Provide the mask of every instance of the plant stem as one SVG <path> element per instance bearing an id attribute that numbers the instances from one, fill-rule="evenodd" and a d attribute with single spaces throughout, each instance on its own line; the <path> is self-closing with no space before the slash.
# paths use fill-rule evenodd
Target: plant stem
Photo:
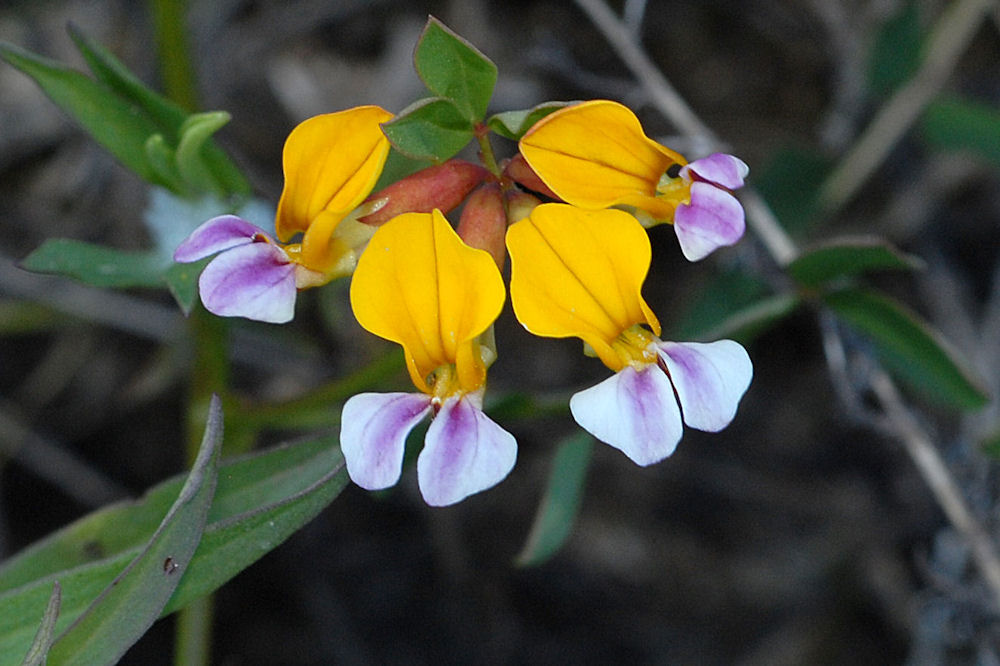
<path id="1" fill-rule="evenodd" d="M 189 111 L 198 109 L 197 89 L 187 36 L 185 21 L 186 0 L 151 0 L 153 14 L 156 44 L 158 49 L 162 81 L 165 93 L 170 99 Z"/>
<path id="2" fill-rule="evenodd" d="M 197 307 L 190 319 L 190 334 L 195 351 L 191 377 L 190 393 L 185 415 L 187 431 L 186 456 L 189 463 L 193 460 L 198 448 L 212 394 L 216 393 L 226 400 L 229 374 L 226 322 Z M 160 69 L 166 96 L 190 111 L 198 109 L 198 97 L 194 69 L 191 61 L 185 21 L 186 0 L 151 0 Z M 209 662 L 212 627 L 213 596 L 209 595 L 178 611 L 175 638 L 175 663 L 179 666 L 206 666 Z"/>

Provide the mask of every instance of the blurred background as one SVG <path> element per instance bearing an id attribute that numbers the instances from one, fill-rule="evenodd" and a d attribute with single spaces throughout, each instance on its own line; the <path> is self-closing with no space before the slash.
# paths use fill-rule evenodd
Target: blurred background
<path id="1" fill-rule="evenodd" d="M 672 458 L 644 470 L 603 444 L 595 448 L 579 519 L 563 551 L 536 569 L 514 566 L 544 490 L 556 442 L 577 429 L 566 413 L 503 422 L 519 438 L 519 464 L 503 484 L 445 510 L 421 502 L 412 468 L 394 491 L 375 495 L 350 487 L 316 520 L 217 592 L 214 664 L 440 663 L 835 664 L 1000 664 L 1000 630 L 993 598 L 900 442 L 880 430 L 870 397 L 836 361 L 833 338 L 863 352 L 865 343 L 817 310 L 803 307 L 748 341 L 756 375 L 732 426 L 717 435 L 688 431 Z M 993 2 L 943 81 L 940 104 L 919 117 L 852 197 L 827 215 L 816 214 L 815 198 L 826 174 L 850 150 L 875 114 L 916 70 L 928 34 L 952 2 L 929 0 L 657 0 L 612 4 L 680 94 L 732 152 L 751 165 L 749 184 L 763 193 L 795 240 L 804 245 L 843 234 L 876 234 L 924 260 L 922 272 L 879 275 L 871 281 L 933 322 L 996 392 L 1000 370 L 1000 120 L 1000 11 Z M 182 316 L 166 292 L 107 292 L 25 272 L 15 263 L 49 237 L 68 237 L 126 249 L 145 248 L 149 189 L 67 119 L 25 75 L 0 63 L 0 558 L 111 500 L 131 497 L 184 468 L 183 415 L 189 357 Z M 372 102 L 396 112 L 426 93 L 412 68 L 412 50 L 429 13 L 488 54 L 500 71 L 491 111 L 523 109 L 548 100 L 615 98 L 636 109 L 648 133 L 693 159 L 706 151 L 704 137 L 679 136 L 578 5 L 567 1 L 193 0 L 187 3 L 190 45 L 203 109 L 224 109 L 233 117 L 217 138 L 249 177 L 258 196 L 273 205 L 281 191 L 281 147 L 292 126 L 309 116 Z M 236 320 L 232 326 L 233 383 L 246 400 L 283 400 L 354 369 L 389 349 L 352 322 L 345 282 L 302 294 L 294 323 L 284 328 Z M 656 227 L 647 298 L 674 339 L 703 329 L 724 303 L 788 284 L 754 234 L 698 265 L 684 262 L 670 228 Z M 26 0 L 0 3 L 0 39 L 83 69 L 65 29 L 69 21 L 114 53 L 145 82 L 160 88 L 152 15 L 146 3 L 106 0 Z M 578 342 L 533 339 L 514 321 L 508 306 L 496 327 L 500 358 L 490 372 L 490 392 L 496 399 L 527 392 L 558 402 L 607 375 L 599 361 L 581 356 Z M 996 404 L 964 416 L 921 395 L 908 395 L 979 520 L 996 536 L 997 466 L 983 449 L 999 433 Z M 171 664 L 172 618 L 159 621 L 122 663 Z M 968 141 L 959 121 L 967 106 L 984 111 L 983 133 Z M 265 432 L 258 443 L 270 444 L 302 433 Z M 510 157 L 516 146 L 497 137 L 496 151 Z"/>

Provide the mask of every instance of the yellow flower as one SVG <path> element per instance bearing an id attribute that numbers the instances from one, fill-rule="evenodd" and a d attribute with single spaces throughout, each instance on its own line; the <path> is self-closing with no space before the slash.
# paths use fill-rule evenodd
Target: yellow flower
<path id="1" fill-rule="evenodd" d="M 718 247 L 735 243 L 745 231 L 744 211 L 730 191 L 741 187 L 748 170 L 746 164 L 732 155 L 714 154 L 689 164 L 683 156 L 647 137 L 634 113 L 623 105 L 608 100 L 595 100 L 567 107 L 548 115 L 531 128 L 519 142 L 520 153 L 544 184 L 559 198 L 572 205 L 589 210 L 628 206 L 646 227 L 661 222 L 673 223 L 684 254 L 690 261 L 702 258 Z"/>
<path id="2" fill-rule="evenodd" d="M 548 337 L 578 337 L 585 341 L 608 367 L 617 372 L 631 361 L 642 358 L 644 345 L 636 347 L 629 336 L 640 335 L 638 325 L 646 323 L 655 335 L 660 333 L 659 322 L 641 295 L 641 288 L 651 260 L 651 249 L 647 234 L 631 215 L 617 210 L 586 211 L 563 204 L 544 204 L 535 208 L 529 216 L 511 226 L 506 236 L 512 264 L 511 299 L 517 319 L 533 334 Z M 656 361 L 654 355 L 644 361 Z"/>
<path id="3" fill-rule="evenodd" d="M 367 489 L 380 489 L 394 485 L 400 476 L 407 433 L 428 414 L 435 414 L 417 462 L 419 487 L 430 505 L 449 505 L 500 482 L 509 472 L 516 460 L 516 441 L 481 411 L 487 367 L 496 355 L 490 344 L 483 344 L 503 306 L 506 291 L 500 273 L 489 253 L 465 245 L 438 209 L 430 213 L 408 213 L 395 217 L 376 231 L 353 274 L 350 297 L 355 316 L 364 329 L 403 346 L 409 374 L 419 393 L 362 393 L 346 401 L 342 414 L 341 445 L 352 481 Z"/>
<path id="4" fill-rule="evenodd" d="M 379 125 L 392 117 L 390 113 L 376 106 L 364 106 L 311 118 L 298 125 L 287 138 L 284 150 L 285 187 L 280 200 L 275 225 L 280 244 L 265 231 L 239 217 L 228 215 L 211 218 L 195 230 L 174 252 L 175 262 L 192 262 L 217 253 L 199 277 L 199 292 L 206 309 L 220 316 L 239 316 L 272 323 L 285 323 L 293 318 L 297 290 L 321 285 L 353 271 L 359 253 L 375 229 L 357 221 L 356 216 L 370 211 L 362 209 L 351 215 L 372 190 L 381 173 L 390 147 Z M 297 232 L 304 232 L 302 242 L 285 245 Z"/>
<path id="5" fill-rule="evenodd" d="M 283 154 L 285 185 L 278 205 L 276 227 L 277 238 L 286 244 L 297 232 L 304 232 L 301 244 L 285 248 L 296 262 L 321 275 L 325 281 L 350 273 L 356 262 L 355 248 L 372 234 L 374 229 L 347 217 L 366 198 L 377 182 L 389 152 L 389 143 L 379 126 L 393 115 L 377 106 L 362 106 L 335 113 L 316 116 L 301 123 L 292 131 L 285 143 Z"/>
<path id="6" fill-rule="evenodd" d="M 511 260 L 511 298 L 515 315 L 528 331 L 546 337 L 581 337 L 616 375 L 571 397 L 570 410 L 578 424 L 599 439 L 619 449 L 639 465 L 649 465 L 672 454 L 682 434 L 682 424 L 705 431 L 720 431 L 733 419 L 738 404 L 752 377 L 752 365 L 745 350 L 735 341 L 723 340 L 705 344 L 661 341 L 659 323 L 640 293 L 652 257 L 647 235 L 633 216 L 618 210 L 587 211 L 565 204 L 542 204 L 508 230 L 507 245 Z"/>

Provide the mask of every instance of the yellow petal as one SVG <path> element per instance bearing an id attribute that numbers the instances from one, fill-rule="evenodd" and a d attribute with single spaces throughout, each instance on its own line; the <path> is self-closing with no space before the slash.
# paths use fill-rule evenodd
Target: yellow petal
<path id="1" fill-rule="evenodd" d="M 657 219 L 670 219 L 675 204 L 656 199 L 656 187 L 662 175 L 674 164 L 686 164 L 684 157 L 646 137 L 635 114 L 623 105 L 608 100 L 594 100 L 562 109 L 544 118 L 527 132 L 519 143 L 520 151 L 532 168 L 551 190 L 568 203 L 588 209 L 601 209 L 616 205 L 631 205 L 646 211 Z"/>
<path id="2" fill-rule="evenodd" d="M 469 247 L 461 240 L 441 213 L 436 210 L 431 213 L 407 213 L 394 218 L 378 229 L 360 258 L 353 277 L 350 291 L 352 307 L 359 324 L 369 331 L 403 346 L 412 380 L 420 390 L 432 393 L 426 381 L 428 375 L 441 365 L 455 364 L 462 390 L 473 391 L 484 385 L 486 371 L 480 356 L 478 338 L 500 314 L 505 296 L 504 284 L 496 264 L 487 252 Z"/>
<path id="3" fill-rule="evenodd" d="M 623 361 L 610 345 L 623 331 L 639 323 L 647 323 L 658 336 L 660 330 L 659 323 L 641 295 L 641 288 L 650 264 L 651 250 L 646 232 L 631 215 L 615 209 L 587 211 L 565 204 L 544 204 L 535 208 L 529 216 L 511 226 L 507 234 L 507 244 L 511 259 L 511 300 L 517 318 L 531 333 L 548 337 L 579 337 L 592 346 L 599 357 L 614 370 L 620 369 Z"/>
<path id="4" fill-rule="evenodd" d="M 333 220 L 339 220 L 361 203 L 374 187 L 384 165 L 389 149 L 389 144 L 379 125 L 393 115 L 377 106 L 362 106 L 335 113 L 320 115 L 300 123 L 290 134 L 284 146 L 283 161 L 285 184 L 278 207 L 276 229 L 279 239 L 286 243 L 296 232 L 306 231 L 321 212 L 327 212 Z M 303 238 L 303 254 L 326 251 L 325 245 L 333 231 L 329 224 Z"/>

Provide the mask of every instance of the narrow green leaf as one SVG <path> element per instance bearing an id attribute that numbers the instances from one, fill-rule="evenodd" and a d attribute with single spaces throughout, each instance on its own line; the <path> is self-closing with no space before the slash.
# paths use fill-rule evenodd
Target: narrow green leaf
<path id="1" fill-rule="evenodd" d="M 757 276 L 741 270 L 734 269 L 716 273 L 704 286 L 692 291 L 694 295 L 678 322 L 670 331 L 671 339 L 678 340 L 704 340 L 709 333 L 721 327 L 727 320 L 771 295 L 771 290 L 768 284 Z"/>
<path id="2" fill-rule="evenodd" d="M 47 240 L 20 263 L 21 267 L 32 272 L 67 276 L 93 286 L 122 288 L 131 287 L 162 287 L 162 275 L 168 266 L 153 251 L 129 252 L 69 239 L 56 238 Z"/>
<path id="3" fill-rule="evenodd" d="M 980 447 L 985 454 L 995 459 L 1000 459 L 1000 431 L 996 431 L 989 435 L 980 443 Z"/>
<path id="4" fill-rule="evenodd" d="M 572 530 L 582 499 L 587 472 L 590 462 L 594 439 L 586 433 L 579 433 L 563 440 L 557 449 L 545 494 L 525 544 L 515 561 L 518 566 L 536 566 L 548 560 L 562 547 Z"/>
<path id="5" fill-rule="evenodd" d="M 878 33 L 868 59 L 868 80 L 870 88 L 877 94 L 887 96 L 913 76 L 920 66 L 923 40 L 923 29 L 921 25 L 918 2 L 910 1 L 902 4 L 897 13 L 884 23 Z"/>
<path id="6" fill-rule="evenodd" d="M 175 151 L 169 146 L 162 133 L 157 133 L 150 136 L 144 146 L 147 161 L 151 170 L 155 176 L 154 180 L 176 195 L 191 194 L 191 188 L 183 181 L 177 167 Z"/>
<path id="7" fill-rule="evenodd" d="M 880 358 L 895 375 L 930 400 L 961 409 L 978 409 L 987 403 L 988 395 L 983 383 L 935 329 L 902 305 L 886 296 L 870 290 L 858 289 L 845 289 L 823 295 L 823 300 L 839 317 L 870 337 Z"/>
<path id="8" fill-rule="evenodd" d="M 826 177 L 830 173 L 832 162 L 814 150 L 794 147 L 778 150 L 754 177 L 754 182 L 777 216 L 784 228 L 793 234 L 801 234 L 811 228 L 817 221 L 819 212 L 818 193 Z"/>
<path id="9" fill-rule="evenodd" d="M 70 24 L 67 28 L 71 38 L 90 69 L 98 80 L 123 99 L 142 109 L 165 136 L 168 144 L 176 146 L 179 138 L 179 128 L 188 116 L 186 111 L 163 96 L 150 89 L 110 52 L 101 45 L 88 37 L 74 25 Z"/>
<path id="10" fill-rule="evenodd" d="M 155 176 L 147 163 L 144 146 L 148 137 L 161 129 L 135 106 L 121 99 L 103 85 L 78 72 L 51 60 L 37 56 L 8 43 L 0 42 L 0 57 L 32 78 L 52 101 L 84 127 L 98 143 L 102 145 L 127 167 L 146 180 L 155 181 Z"/>
<path id="11" fill-rule="evenodd" d="M 61 588 L 57 580 L 52 585 L 52 591 L 41 622 L 32 644 L 27 654 L 22 662 L 22 666 L 45 666 L 50 648 L 53 642 L 55 625 L 59 614 L 61 599 Z"/>
<path id="12" fill-rule="evenodd" d="M 988 105 L 956 98 L 946 98 L 933 101 L 925 112 L 922 123 L 923 136 L 931 143 L 943 150 L 962 150 L 976 154 L 988 160 L 995 165 L 1000 166 L 1000 109 L 995 105 Z"/>
<path id="13" fill-rule="evenodd" d="M 788 267 L 789 274 L 802 286 L 815 288 L 834 279 L 857 275 L 876 270 L 907 270 L 923 268 L 923 262 L 917 257 L 905 254 L 886 241 L 875 237 L 858 237 L 833 239 L 801 253 Z"/>
<path id="14" fill-rule="evenodd" d="M 732 339 L 745 345 L 749 344 L 771 327 L 794 312 L 802 302 L 796 294 L 779 294 L 764 298 L 735 311 L 712 328 L 693 339 L 705 340 Z"/>
<path id="15" fill-rule="evenodd" d="M 560 102 L 554 101 L 540 104 L 530 109 L 503 112 L 491 116 L 487 122 L 488 127 L 496 133 L 506 138 L 517 141 L 536 123 L 546 116 L 560 109 L 573 104 L 573 102 Z"/>
<path id="16" fill-rule="evenodd" d="M 215 183 L 214 176 L 202 156 L 202 149 L 213 134 L 229 122 L 232 117 L 226 111 L 216 111 L 191 115 L 180 128 L 181 137 L 176 151 L 177 167 L 184 181 L 193 188 L 201 187 L 212 190 L 221 195 L 226 195 L 221 183 Z"/>
<path id="17" fill-rule="evenodd" d="M 472 126 L 483 119 L 497 79 L 497 66 L 471 44 L 453 32 L 434 17 L 430 17 L 416 46 L 414 58 L 416 71 L 430 91 L 436 95 L 451 101 L 465 120 Z"/>
<path id="18" fill-rule="evenodd" d="M 281 542 L 322 510 L 349 483 L 335 435 L 285 445 L 226 463 L 220 468 L 216 493 L 200 543 L 177 590 L 163 611 L 163 615 L 213 590 Z M 99 510 L 58 531 L 4 562 L 0 569 L 0 666 L 17 665 L 11 657 L 25 653 L 36 625 L 29 621 L 45 603 L 53 578 L 63 582 L 63 617 L 72 618 L 80 614 L 89 603 L 141 550 L 182 485 L 183 479 L 176 477 L 151 489 L 141 500 L 113 505 Z"/>
<path id="19" fill-rule="evenodd" d="M 409 158 L 420 160 L 428 160 L 438 163 L 444 162 L 460 151 L 473 138 L 473 127 L 461 114 L 457 108 L 451 101 L 441 98 L 427 98 L 410 105 L 393 119 L 382 125 L 384 132 L 394 147 Z"/>
<path id="20" fill-rule="evenodd" d="M 75 663 L 115 663 L 146 631 L 160 615 L 163 608 L 181 580 L 199 543 L 216 487 L 218 460 L 222 437 L 222 421 L 221 402 L 214 396 L 202 444 L 196 460 L 175 502 L 150 540 L 142 550 L 68 629 L 56 639 L 49 654 L 53 661 L 59 663 L 71 660 Z"/>
<path id="21" fill-rule="evenodd" d="M 125 67 L 116 57 L 100 45 L 87 37 L 71 24 L 68 29 L 71 37 L 97 79 L 124 99 L 140 107 L 160 129 L 169 145 L 177 147 L 183 133 L 182 126 L 190 117 L 184 109 L 148 87 Z M 209 182 L 223 195 L 244 198 L 250 195 L 250 185 L 242 173 L 214 141 L 205 141 L 200 151 L 201 159 L 212 178 Z M 197 183 L 199 191 L 205 191 L 204 183 Z"/>

